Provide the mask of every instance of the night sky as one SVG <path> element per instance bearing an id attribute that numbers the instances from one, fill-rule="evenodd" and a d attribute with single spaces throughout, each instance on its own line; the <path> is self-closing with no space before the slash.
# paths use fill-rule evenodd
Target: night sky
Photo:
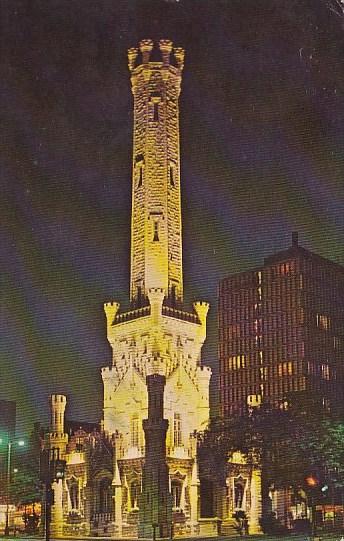
<path id="1" fill-rule="evenodd" d="M 36 421 L 48 424 L 48 397 L 53 391 L 68 394 L 68 417 L 94 421 L 101 419 L 102 395 L 100 369 L 111 361 L 102 302 L 117 299 L 128 307 L 132 131 L 132 102 L 126 50 L 143 38 L 168 38 L 187 50 L 180 102 L 183 216 L 184 274 L 187 306 L 193 300 L 209 300 L 212 306 L 209 318 L 209 342 L 204 348 L 203 360 L 216 367 L 216 303 L 218 281 L 227 275 L 261 265 L 265 256 L 289 246 L 292 231 L 299 231 L 301 245 L 344 265 L 344 18 L 336 13 L 335 2 L 316 0 L 157 0 L 153 1 L 113 0 L 0 0 L 1 38 L 0 95 L 1 135 L 1 330 L 0 398 L 17 400 L 19 433 Z"/>

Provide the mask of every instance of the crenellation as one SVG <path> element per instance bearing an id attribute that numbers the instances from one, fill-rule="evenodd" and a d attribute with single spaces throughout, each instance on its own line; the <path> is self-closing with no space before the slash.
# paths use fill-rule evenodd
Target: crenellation
<path id="1" fill-rule="evenodd" d="M 171 40 L 165 39 L 161 39 L 159 42 L 159 47 L 162 54 L 163 62 L 164 65 L 169 64 L 170 56 L 173 47 L 173 43 Z"/>
<path id="2" fill-rule="evenodd" d="M 133 71 L 138 54 L 138 49 L 136 48 L 129 48 L 128 51 L 128 67 L 130 71 Z"/>
<path id="3" fill-rule="evenodd" d="M 150 58 L 150 54 L 153 48 L 153 41 L 150 39 L 144 39 L 140 41 L 139 46 L 140 50 L 142 54 L 142 60 L 143 64 L 144 64 L 148 63 Z"/>

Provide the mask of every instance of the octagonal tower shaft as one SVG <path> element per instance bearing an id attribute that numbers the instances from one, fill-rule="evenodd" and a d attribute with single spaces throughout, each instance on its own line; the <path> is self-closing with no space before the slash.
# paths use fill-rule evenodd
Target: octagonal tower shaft
<path id="1" fill-rule="evenodd" d="M 132 182 L 131 260 L 131 274 L 130 291 L 131 301 L 134 306 L 146 304 L 149 288 L 162 288 L 172 304 L 183 302 L 181 201 L 180 190 L 179 110 L 178 102 L 183 65 L 184 51 L 179 48 L 172 49 L 172 43 L 168 40 L 159 40 L 159 53 L 160 61 L 150 61 L 154 43 L 150 40 L 142 40 L 140 44 L 140 51 L 129 48 L 128 55 L 134 105 L 133 161 Z"/>

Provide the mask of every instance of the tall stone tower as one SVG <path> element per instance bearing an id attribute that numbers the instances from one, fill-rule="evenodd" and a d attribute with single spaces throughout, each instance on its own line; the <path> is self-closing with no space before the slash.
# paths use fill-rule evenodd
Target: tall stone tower
<path id="1" fill-rule="evenodd" d="M 104 393 L 103 428 L 102 433 L 86 432 L 81 426 L 73 435 L 64 433 L 64 412 L 67 399 L 62 395 L 52 395 L 51 400 L 52 421 L 47 440 L 48 448 L 60 450 L 60 457 L 66 460 L 66 479 L 54 483 L 55 500 L 52 529 L 55 536 L 75 535 L 76 527 L 82 536 L 86 531 L 97 537 L 110 536 L 117 539 L 159 536 L 206 537 L 218 535 L 219 517 L 224 521 L 224 533 L 232 527 L 232 512 L 245 509 L 250 512 L 250 525 L 257 524 L 259 504 L 258 491 L 259 479 L 252 467 L 239 460 L 228 466 L 226 485 L 217 483 L 209 469 L 199 464 L 196 433 L 206 428 L 209 418 L 209 385 L 211 370 L 201 362 L 201 351 L 206 335 L 206 320 L 209 307 L 205 302 L 194 302 L 191 309 L 183 306 L 182 229 L 180 192 L 179 111 L 178 103 L 185 52 L 167 39 L 155 44 L 150 40 L 142 40 L 137 48 L 128 49 L 128 57 L 134 103 L 131 246 L 130 311 L 121 311 L 119 303 L 111 301 L 104 304 L 108 340 L 112 349 L 111 364 L 102 369 Z"/>
<path id="2" fill-rule="evenodd" d="M 115 531 L 119 537 L 126 531 L 135 536 L 132 526 L 142 514 L 142 509 L 138 511 L 138 494 L 141 490 L 145 449 L 145 440 L 142 423 L 147 417 L 148 407 L 147 376 L 158 375 L 166 380 L 162 416 L 169 422 L 165 442 L 169 489 L 173 500 L 173 512 L 190 533 L 197 533 L 199 510 L 196 446 L 194 432 L 205 427 L 209 417 L 209 383 L 211 370 L 201 364 L 201 349 L 206 336 L 206 319 L 209 306 L 203 302 L 195 302 L 191 310 L 183 309 L 182 245 L 179 146 L 179 111 L 178 102 L 185 51 L 180 48 L 173 48 L 171 41 L 161 39 L 157 47 L 151 40 L 141 40 L 138 49 L 132 48 L 128 53 L 134 104 L 134 131 L 133 154 L 131 244 L 130 311 L 121 313 L 119 304 L 112 301 L 104 305 L 107 321 L 107 337 L 113 351 L 112 365 L 102 369 L 104 388 L 104 430 L 116 438 L 116 446 Z"/>
<path id="3" fill-rule="evenodd" d="M 184 59 L 184 51 L 180 48 L 174 48 L 174 66 L 171 62 L 172 42 L 168 40 L 160 40 L 159 45 L 162 61 L 158 62 L 150 61 L 153 45 L 152 40 L 144 40 L 140 42 L 141 61 L 136 65 L 139 50 L 135 48 L 130 49 L 128 54 L 134 104 L 134 134 L 133 157 L 132 200 L 131 280 L 130 289 L 131 300 L 134 306 L 139 306 L 147 302 L 149 288 L 161 288 L 172 304 L 181 303 L 183 295 L 181 219 L 179 135 L 179 108 L 178 103 Z"/>

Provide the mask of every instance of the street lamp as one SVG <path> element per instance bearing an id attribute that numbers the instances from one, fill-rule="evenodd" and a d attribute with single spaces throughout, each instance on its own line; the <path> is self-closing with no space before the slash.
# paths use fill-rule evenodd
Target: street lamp
<path id="1" fill-rule="evenodd" d="M 7 471 L 6 494 L 6 518 L 4 534 L 5 536 L 9 536 L 9 507 L 10 495 L 11 473 L 11 457 L 12 447 L 14 443 L 10 438 L 7 441 Z M 25 442 L 22 440 L 17 440 L 17 445 L 21 447 L 25 445 Z M 0 446 L 4 442 L 2 438 L 0 438 Z"/>

